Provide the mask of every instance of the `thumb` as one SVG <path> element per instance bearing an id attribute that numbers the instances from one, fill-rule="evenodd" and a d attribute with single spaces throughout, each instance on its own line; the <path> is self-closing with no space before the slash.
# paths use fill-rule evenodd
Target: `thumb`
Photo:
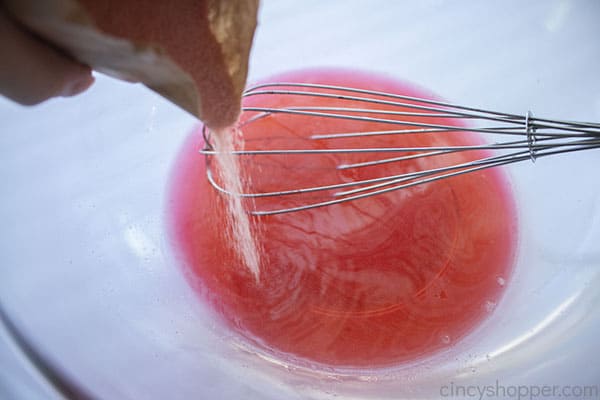
<path id="1" fill-rule="evenodd" d="M 13 100 L 24 105 L 32 105 L 57 96 L 71 96 L 85 91 L 94 81 L 90 68 L 73 60 L 48 44 L 39 39 L 33 34 L 25 30 L 8 16 L 0 5 L 0 93 Z"/>

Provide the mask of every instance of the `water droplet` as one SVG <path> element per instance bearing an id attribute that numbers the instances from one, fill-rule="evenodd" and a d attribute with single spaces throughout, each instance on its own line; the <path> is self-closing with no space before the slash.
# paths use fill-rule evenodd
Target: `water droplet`
<path id="1" fill-rule="evenodd" d="M 486 311 L 488 312 L 492 312 L 495 308 L 497 303 L 489 300 L 487 301 L 486 301 L 484 306 Z"/>
<path id="2" fill-rule="evenodd" d="M 376 376 L 361 376 L 357 379 L 359 379 L 366 382 L 376 382 L 378 381 L 378 377 Z"/>
<path id="3" fill-rule="evenodd" d="M 447 344 L 449 344 L 451 340 L 449 335 L 443 335 L 441 338 L 442 343 Z"/>
<path id="4" fill-rule="evenodd" d="M 502 277 L 501 276 L 497 277 L 497 280 L 496 280 L 499 286 L 504 286 L 506 283 L 505 279 Z"/>

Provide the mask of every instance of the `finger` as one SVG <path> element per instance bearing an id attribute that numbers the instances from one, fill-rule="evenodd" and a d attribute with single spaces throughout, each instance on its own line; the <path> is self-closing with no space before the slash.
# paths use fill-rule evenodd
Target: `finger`
<path id="1" fill-rule="evenodd" d="M 55 96 L 71 96 L 82 92 L 88 88 L 94 81 L 90 68 L 71 59 L 25 30 L 10 18 L 6 14 L 0 7 L 0 93 L 13 100 L 25 105 L 33 105 Z"/>

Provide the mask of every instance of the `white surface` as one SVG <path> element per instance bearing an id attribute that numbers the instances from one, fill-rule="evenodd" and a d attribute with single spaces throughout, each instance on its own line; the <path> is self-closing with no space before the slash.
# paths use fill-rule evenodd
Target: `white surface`
<path id="1" fill-rule="evenodd" d="M 599 151 L 541 160 L 533 166 L 526 164 L 510 169 L 521 213 L 521 245 L 516 275 L 506 298 L 485 326 L 440 360 L 388 374 L 368 374 L 358 379 L 288 370 L 228 348 L 226 338 L 212 335 L 192 293 L 177 270 L 164 234 L 163 215 L 166 178 L 175 153 L 196 122 L 144 88 L 100 77 L 92 90 L 75 99 L 55 100 L 27 110 L 0 99 L 0 299 L 41 349 L 102 398 L 179 398 L 262 399 L 329 398 L 335 395 L 383 398 L 439 396 L 439 385 L 455 383 L 550 384 L 590 385 L 600 383 L 600 368 L 592 357 L 600 352 L 600 301 L 596 289 L 600 283 L 600 185 L 597 178 L 600 167 Z M 531 110 L 538 116 L 600 121 L 600 44 L 600 4 L 596 1 L 513 1 L 495 2 L 287 1 L 264 1 L 251 61 L 250 81 L 286 70 L 310 66 L 343 66 L 380 72 L 421 85 L 454 102 L 519 113 Z M 8 398 L 38 398 L 36 387 L 0 343 L 0 394 Z"/>

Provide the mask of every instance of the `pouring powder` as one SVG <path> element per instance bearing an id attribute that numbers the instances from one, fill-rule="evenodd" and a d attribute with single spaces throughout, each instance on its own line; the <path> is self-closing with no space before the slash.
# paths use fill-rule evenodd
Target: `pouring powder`
<path id="1" fill-rule="evenodd" d="M 255 236 L 251 229 L 251 221 L 242 204 L 242 199 L 237 196 L 227 196 L 226 206 L 228 211 L 224 214 L 226 226 L 223 232 L 227 235 L 226 240 L 229 244 L 240 257 L 241 264 L 250 270 L 258 282 L 260 278 L 260 258 Z M 214 158 L 221 182 L 222 187 L 226 190 L 233 193 L 243 193 L 243 186 L 237 156 L 231 154 L 236 146 L 241 146 L 243 141 L 240 135 L 240 131 L 234 127 L 215 132 L 212 136 L 214 149 L 217 153 Z"/>

